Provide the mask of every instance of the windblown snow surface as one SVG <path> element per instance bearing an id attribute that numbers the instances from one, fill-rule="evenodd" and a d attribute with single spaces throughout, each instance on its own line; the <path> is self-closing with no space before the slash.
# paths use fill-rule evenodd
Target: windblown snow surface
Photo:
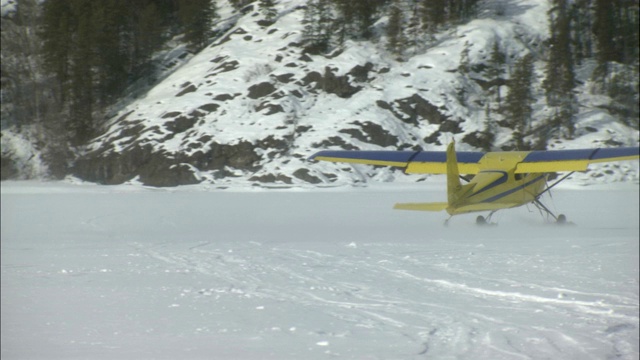
<path id="1" fill-rule="evenodd" d="M 561 186 L 546 203 L 553 209 L 568 215 L 575 225 L 562 227 L 545 223 L 536 209 L 523 207 L 496 213 L 497 226 L 476 228 L 473 215 L 456 217 L 445 227 L 446 214 L 392 211 L 395 202 L 444 200 L 444 183 L 394 184 L 316 189 L 297 188 L 287 189 L 192 187 L 158 190 L 129 185 L 109 187 L 61 183 L 2 182 L 1 359 L 329 359 L 637 359 L 639 355 L 639 205 L 637 184 Z"/>

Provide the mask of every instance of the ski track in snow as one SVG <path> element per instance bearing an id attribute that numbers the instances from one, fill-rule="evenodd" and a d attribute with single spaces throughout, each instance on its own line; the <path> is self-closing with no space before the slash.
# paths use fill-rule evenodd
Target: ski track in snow
<path id="1" fill-rule="evenodd" d="M 524 208 L 503 212 L 496 228 L 475 228 L 472 216 L 455 217 L 448 228 L 442 226 L 445 214 L 391 211 L 393 202 L 413 198 L 437 198 L 443 194 L 413 186 L 305 191 L 125 191 L 89 187 L 81 192 L 56 185 L 44 185 L 35 191 L 20 183 L 2 187 L 2 358 L 149 358 L 318 359 L 334 357 L 360 359 L 541 359 L 633 359 L 639 356 L 638 203 L 638 189 L 560 190 L 554 193 L 553 203 L 579 225 L 567 227 L 543 225 L 539 215 Z"/>

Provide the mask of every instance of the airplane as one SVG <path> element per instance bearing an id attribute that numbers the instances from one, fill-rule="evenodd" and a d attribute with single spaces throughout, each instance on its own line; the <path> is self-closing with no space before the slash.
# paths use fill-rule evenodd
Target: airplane
<path id="1" fill-rule="evenodd" d="M 547 214 L 547 219 L 553 218 L 558 225 L 567 223 L 566 216 L 562 214 L 557 216 L 540 201 L 542 195 L 577 171 L 586 171 L 589 164 L 605 162 L 640 159 L 640 147 L 601 148 L 561 150 L 485 152 L 455 151 L 455 142 L 451 141 L 446 151 L 406 151 L 326 150 L 315 153 L 309 159 L 314 160 L 396 167 L 401 168 L 408 174 L 447 174 L 447 202 L 413 203 L 400 203 L 395 205 L 394 209 L 424 211 L 445 211 L 450 215 L 445 224 L 455 215 L 468 213 L 490 211 L 486 218 L 481 215 L 476 218 L 477 225 L 490 224 L 491 216 L 498 210 L 512 208 L 532 203 L 538 208 L 541 214 Z M 569 172 L 550 186 L 547 180 L 552 173 Z"/>

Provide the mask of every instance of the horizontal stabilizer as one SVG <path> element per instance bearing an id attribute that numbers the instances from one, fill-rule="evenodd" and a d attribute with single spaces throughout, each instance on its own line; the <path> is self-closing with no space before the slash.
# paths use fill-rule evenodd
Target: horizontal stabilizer
<path id="1" fill-rule="evenodd" d="M 482 211 L 493 211 L 515 207 L 523 204 L 518 203 L 496 203 L 493 202 L 489 203 L 481 203 L 461 206 L 455 208 L 454 212 L 457 213 L 473 212 Z"/>
<path id="2" fill-rule="evenodd" d="M 401 203 L 395 204 L 394 209 L 404 210 L 423 211 L 441 211 L 446 209 L 449 203 L 443 202 L 433 202 L 431 203 Z"/>

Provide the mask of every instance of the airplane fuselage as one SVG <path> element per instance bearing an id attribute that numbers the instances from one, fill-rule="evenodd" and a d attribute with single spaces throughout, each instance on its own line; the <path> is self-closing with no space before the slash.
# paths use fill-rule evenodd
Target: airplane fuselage
<path id="1" fill-rule="evenodd" d="M 483 170 L 473 177 L 468 184 L 463 185 L 458 194 L 458 198 L 447 207 L 447 212 L 452 215 L 478 211 L 496 210 L 504 208 L 510 208 L 520 206 L 534 201 L 541 192 L 544 191 L 546 182 L 546 174 L 541 173 L 521 174 L 515 174 L 513 168 L 511 171 L 497 170 Z"/>
<path id="2" fill-rule="evenodd" d="M 468 183 L 463 185 L 458 181 L 454 181 L 453 176 L 458 177 L 456 170 L 457 165 L 453 145 L 450 145 L 448 151 L 449 156 L 448 173 L 448 204 L 446 211 L 451 215 L 479 211 L 491 211 L 519 206 L 534 201 L 539 194 L 543 191 L 546 183 L 546 173 L 517 173 L 516 169 L 518 164 L 527 156 L 528 152 L 495 152 L 487 154 L 478 162 L 479 171 Z"/>

